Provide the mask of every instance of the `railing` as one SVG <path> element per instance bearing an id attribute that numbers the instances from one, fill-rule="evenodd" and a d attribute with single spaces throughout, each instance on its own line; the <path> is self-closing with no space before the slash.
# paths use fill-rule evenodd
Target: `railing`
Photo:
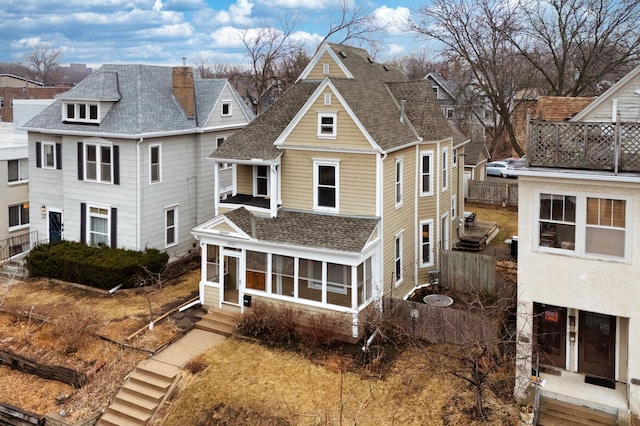
<path id="1" fill-rule="evenodd" d="M 549 122 L 534 120 L 529 122 L 527 156 L 529 167 L 547 167 L 610 171 L 615 173 L 622 172 L 640 172 L 640 123 L 584 122 Z"/>
<path id="2" fill-rule="evenodd" d="M 33 248 L 36 244 L 40 243 L 38 240 L 38 231 L 31 231 L 31 232 L 9 238 L 0 242 L 0 264 L 19 254 L 27 252 Z"/>

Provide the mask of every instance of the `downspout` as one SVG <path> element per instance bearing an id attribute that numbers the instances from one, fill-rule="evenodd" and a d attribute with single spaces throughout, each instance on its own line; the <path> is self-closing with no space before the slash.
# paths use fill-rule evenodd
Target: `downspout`
<path id="1" fill-rule="evenodd" d="M 419 224 L 419 212 L 420 190 L 420 145 L 416 143 L 415 159 L 416 167 L 414 167 L 415 174 L 414 191 L 414 229 L 417 233 L 414 231 L 414 287 L 418 287 L 418 283 L 420 264 L 420 247 L 422 231 Z"/>
<path id="2" fill-rule="evenodd" d="M 378 167 L 377 176 L 378 184 L 376 188 L 377 194 L 376 200 L 377 200 L 376 212 L 377 216 L 381 218 L 379 226 L 380 240 L 380 249 L 379 254 L 380 258 L 379 265 L 379 274 L 381 285 L 381 292 L 380 297 L 377 298 L 377 308 L 381 313 L 383 309 L 382 297 L 383 298 L 385 290 L 385 281 L 383 272 L 384 270 L 384 230 L 383 207 L 384 206 L 383 199 L 383 180 L 384 174 L 383 170 L 384 168 L 383 163 L 387 156 L 386 152 L 377 153 L 378 161 Z"/>
<path id="3" fill-rule="evenodd" d="M 137 250 L 140 250 L 141 228 L 141 178 L 140 155 L 140 146 L 144 139 L 141 137 L 136 145 L 136 155 L 137 159 L 136 164 L 136 183 L 137 187 L 136 192 L 136 214 L 137 218 L 136 235 L 136 246 Z"/>

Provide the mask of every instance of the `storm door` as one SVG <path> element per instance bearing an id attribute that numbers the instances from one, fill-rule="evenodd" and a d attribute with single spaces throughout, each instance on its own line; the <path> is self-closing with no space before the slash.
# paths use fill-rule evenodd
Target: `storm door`
<path id="1" fill-rule="evenodd" d="M 62 212 L 49 210 L 48 214 L 49 230 L 49 242 L 61 241 L 62 237 L 62 232 L 63 228 L 62 223 Z"/>
<path id="2" fill-rule="evenodd" d="M 536 342 L 536 347 L 539 353 L 539 360 L 541 364 L 549 365 L 564 369 L 566 365 L 566 308 L 549 305 L 534 303 L 534 330 Z"/>
<path id="3" fill-rule="evenodd" d="M 578 366 L 579 372 L 592 375 L 613 379 L 615 375 L 615 346 L 616 324 L 616 317 L 612 316 L 588 312 L 580 312 L 579 317 L 579 337 Z"/>

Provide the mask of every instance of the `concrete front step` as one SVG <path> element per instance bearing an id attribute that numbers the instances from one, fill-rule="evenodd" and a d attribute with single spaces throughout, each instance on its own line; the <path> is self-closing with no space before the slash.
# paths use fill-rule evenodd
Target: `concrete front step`
<path id="1" fill-rule="evenodd" d="M 152 418 L 158 408 L 163 402 L 174 385 L 181 371 L 179 367 L 150 359 L 140 363 L 129 376 L 126 382 L 115 397 L 114 401 L 108 408 L 96 425 L 105 426 L 146 425 Z"/>
<path id="2" fill-rule="evenodd" d="M 239 314 L 234 312 L 228 312 L 221 310 L 210 311 L 210 312 L 203 316 L 201 318 L 195 325 L 196 328 L 226 336 L 230 336 L 234 334 L 237 328 Z"/>
<path id="3" fill-rule="evenodd" d="M 586 406 L 578 405 L 558 400 L 546 398 L 542 398 L 539 408 L 538 419 L 538 425 L 543 426 L 578 426 L 582 425 L 599 426 L 613 426 L 618 424 L 618 420 L 616 415 L 591 408 Z"/>

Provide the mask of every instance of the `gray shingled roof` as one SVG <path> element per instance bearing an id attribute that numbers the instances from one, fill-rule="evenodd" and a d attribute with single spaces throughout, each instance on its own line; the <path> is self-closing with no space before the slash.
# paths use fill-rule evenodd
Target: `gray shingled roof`
<path id="1" fill-rule="evenodd" d="M 194 80 L 196 96 L 196 120 L 187 118 L 173 96 L 172 83 L 172 67 L 162 66 L 124 64 L 126 65 L 104 65 L 83 80 L 75 87 L 66 92 L 40 114 L 25 124 L 25 128 L 94 133 L 117 134 L 134 136 L 142 134 L 188 131 L 203 125 L 210 114 L 212 108 L 227 83 L 226 79 L 199 79 L 198 72 L 194 73 Z M 70 123 L 63 123 L 61 119 L 61 101 L 73 99 L 82 100 L 114 100 L 117 93 L 119 97 L 99 126 Z M 245 104 L 245 111 L 249 111 L 249 117 L 254 116 Z"/>
<path id="2" fill-rule="evenodd" d="M 379 221 L 377 218 L 358 218 L 301 212 L 284 209 L 279 210 L 277 217 L 271 218 L 256 216 L 243 207 L 223 214 L 250 236 L 262 242 L 285 244 L 322 249 L 356 253 L 361 251 L 373 233 Z"/>
<path id="3" fill-rule="evenodd" d="M 477 165 L 480 161 L 482 152 L 484 151 L 488 159 L 489 158 L 489 154 L 485 144 L 480 138 L 476 140 L 471 140 L 465 147 L 465 154 L 464 161 L 465 165 L 469 165 L 473 166 Z"/>

